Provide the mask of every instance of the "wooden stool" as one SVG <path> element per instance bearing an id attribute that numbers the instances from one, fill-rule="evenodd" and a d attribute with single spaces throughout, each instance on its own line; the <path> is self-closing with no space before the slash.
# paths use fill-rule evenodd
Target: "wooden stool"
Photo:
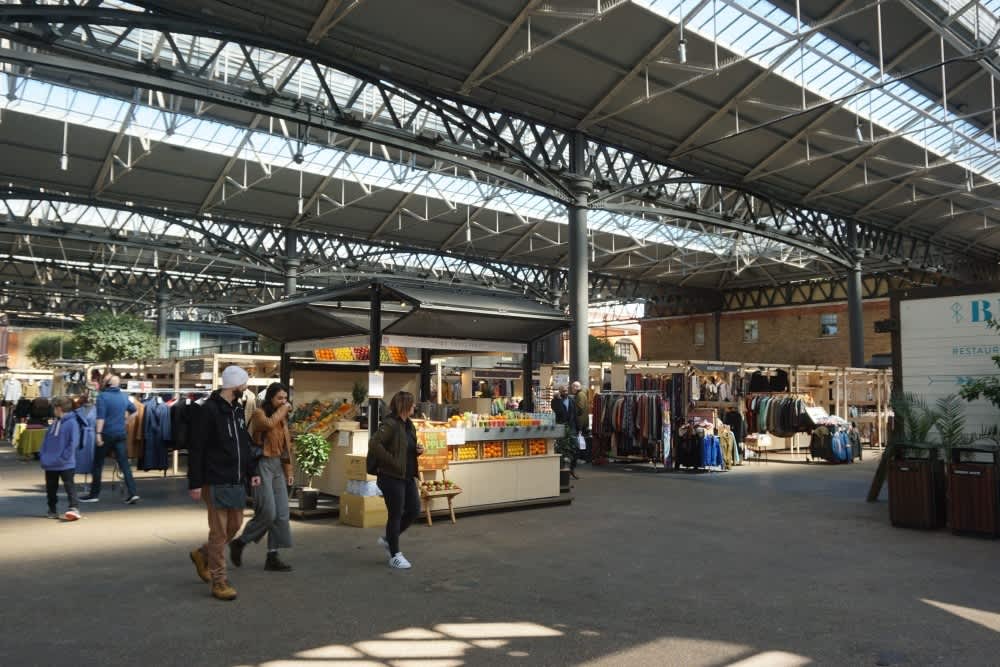
<path id="1" fill-rule="evenodd" d="M 423 485 L 425 472 L 435 472 L 440 474 L 440 479 L 436 481 L 447 481 L 447 467 L 442 468 L 420 468 L 418 472 L 420 484 L 420 492 L 421 498 L 424 504 L 424 510 L 428 527 L 433 525 L 431 514 L 431 502 L 436 498 L 447 498 L 451 521 L 454 525 L 456 522 L 453 503 L 454 497 L 461 493 L 461 489 L 456 487 L 454 488 L 431 491 L 426 489 Z"/>

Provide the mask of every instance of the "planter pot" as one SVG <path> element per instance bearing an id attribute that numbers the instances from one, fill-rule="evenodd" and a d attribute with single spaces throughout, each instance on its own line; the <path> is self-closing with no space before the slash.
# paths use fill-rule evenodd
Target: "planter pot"
<path id="1" fill-rule="evenodd" d="M 564 493 L 569 492 L 571 488 L 570 479 L 570 472 L 569 468 L 560 469 L 560 491 Z"/>
<path id="2" fill-rule="evenodd" d="M 315 510 L 317 506 L 319 494 L 319 489 L 304 488 L 300 490 L 299 505 L 300 510 Z"/>

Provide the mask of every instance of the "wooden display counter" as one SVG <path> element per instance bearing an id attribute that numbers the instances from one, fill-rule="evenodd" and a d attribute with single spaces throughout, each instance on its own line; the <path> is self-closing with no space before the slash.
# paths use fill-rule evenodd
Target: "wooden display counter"
<path id="1" fill-rule="evenodd" d="M 454 498 L 454 507 L 462 508 L 555 497 L 560 495 L 559 478 L 560 456 L 553 454 L 541 456 L 493 459 L 456 462 L 449 467 L 448 477 L 462 489 L 462 494 Z"/>
<path id="2" fill-rule="evenodd" d="M 499 429 L 468 429 L 468 435 L 483 437 L 475 440 L 467 438 L 464 444 L 448 447 L 453 455 L 449 465 L 448 477 L 462 489 L 462 493 L 454 499 L 454 508 L 459 509 L 560 497 L 559 479 L 560 457 L 554 451 L 554 437 L 539 437 L 545 427 L 538 428 L 506 429 L 501 434 Z M 314 480 L 314 486 L 324 493 L 339 496 L 345 493 L 347 486 L 347 457 L 367 455 L 369 433 L 365 430 L 340 430 L 331 435 L 330 458 L 322 476 Z M 476 457 L 464 460 L 455 460 L 462 446 Z M 523 440 L 523 445 L 512 444 L 518 436 Z M 546 429 L 543 434 L 550 436 L 552 432 Z"/>

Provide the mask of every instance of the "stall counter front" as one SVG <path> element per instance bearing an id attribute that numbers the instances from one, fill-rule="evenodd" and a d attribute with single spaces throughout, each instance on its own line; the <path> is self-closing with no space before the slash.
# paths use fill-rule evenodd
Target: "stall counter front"
<path id="1" fill-rule="evenodd" d="M 435 450 L 448 461 L 448 476 L 463 492 L 454 499 L 455 509 L 480 507 L 560 497 L 559 475 L 560 457 L 554 452 L 555 428 L 542 428 L 497 429 L 448 429 L 457 443 L 440 447 Z M 346 492 L 348 477 L 348 457 L 367 455 L 369 433 L 365 430 L 339 430 L 330 437 L 331 447 L 330 460 L 323 474 L 314 485 L 324 493 L 339 496 Z M 444 436 L 444 429 L 429 432 Z M 427 437 L 427 433 L 421 432 L 420 436 Z"/>

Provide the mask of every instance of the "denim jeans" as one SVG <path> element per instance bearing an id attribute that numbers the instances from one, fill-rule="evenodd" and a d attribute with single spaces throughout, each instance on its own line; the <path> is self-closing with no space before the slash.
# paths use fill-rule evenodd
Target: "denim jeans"
<path id="1" fill-rule="evenodd" d="M 104 435 L 103 446 L 95 446 L 90 493 L 91 498 L 99 496 L 101 488 L 103 467 L 106 455 L 109 450 L 113 449 L 127 488 L 127 498 L 136 495 L 136 488 L 126 450 L 126 437 L 124 433 L 120 435 Z"/>

